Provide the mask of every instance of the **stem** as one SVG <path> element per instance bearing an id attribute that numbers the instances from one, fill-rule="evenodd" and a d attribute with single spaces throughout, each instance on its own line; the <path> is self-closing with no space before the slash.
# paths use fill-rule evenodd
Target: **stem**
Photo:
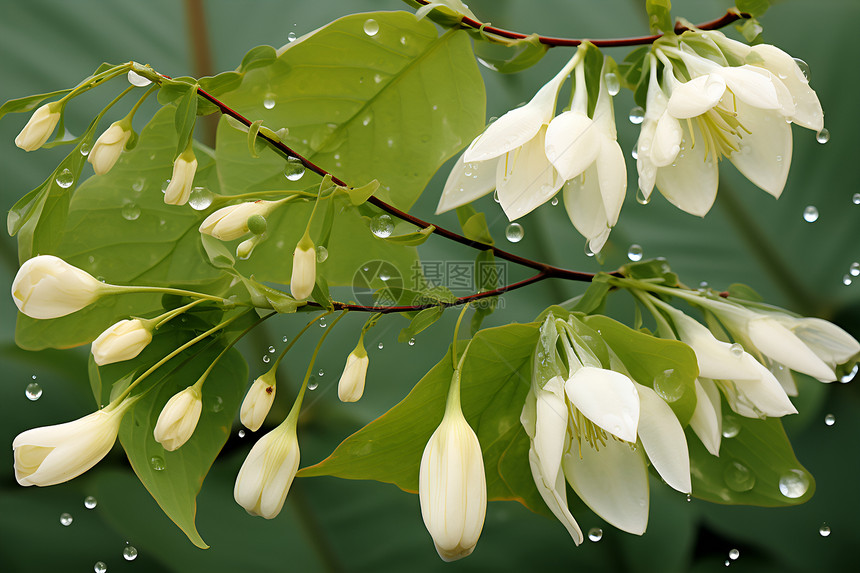
<path id="1" fill-rule="evenodd" d="M 598 40 L 591 40 L 538 36 L 538 42 L 551 47 L 572 46 L 577 46 L 587 41 L 598 47 L 618 47 L 644 45 L 651 44 L 664 35 L 658 35 Z M 510 39 L 526 39 L 529 35 L 490 26 L 468 17 L 464 16 L 459 25 Z M 715 30 L 726 26 L 740 19 L 747 19 L 752 17 L 749 13 L 728 11 L 725 15 L 718 19 L 697 25 L 693 29 L 704 30 Z M 679 34 L 691 28 L 676 22 L 674 33 Z M 422 5 L 430 4 L 431 0 L 413 0 Z"/>
<path id="2" fill-rule="evenodd" d="M 655 301 L 664 304 L 658 299 L 653 299 L 645 293 L 637 290 L 628 291 L 641 302 L 651 313 L 657 323 L 658 331 L 662 338 L 672 339 L 676 338 L 674 333 L 670 325 L 664 316 L 659 312 L 654 303 Z"/>
<path id="3" fill-rule="evenodd" d="M 460 325 L 464 317 L 470 303 L 467 302 L 460 313 L 455 326 L 453 338 L 452 355 L 453 367 L 455 371 L 458 369 L 457 348 L 457 345 Z"/>
<path id="4" fill-rule="evenodd" d="M 144 94 L 133 106 L 126 117 L 126 118 L 130 123 L 138 109 L 151 94 L 158 88 L 158 84 L 152 84 L 148 90 Z"/>
<path id="5" fill-rule="evenodd" d="M 277 312 L 273 312 L 260 318 L 234 338 L 218 355 L 204 372 L 195 384 L 198 388 L 199 391 L 212 370 L 222 357 L 241 339 L 249 332 L 270 317 L 278 314 Z"/>
<path id="6" fill-rule="evenodd" d="M 59 102 L 64 102 L 74 97 L 80 93 L 93 88 L 104 82 L 120 75 L 131 68 L 131 63 L 126 63 L 106 70 L 90 79 L 87 83 L 77 86 L 59 100 Z"/>
<path id="7" fill-rule="evenodd" d="M 205 299 L 199 299 L 183 306 L 167 312 L 159 316 L 152 319 L 149 319 L 151 323 L 154 323 L 153 330 L 156 330 L 177 316 L 185 312 L 194 306 L 205 301 Z"/>
<path id="8" fill-rule="evenodd" d="M 329 311 L 315 317 L 309 321 L 293 339 L 282 351 L 275 361 L 270 369 L 270 372 L 276 370 L 280 362 L 291 348 L 310 327 L 312 325 L 320 319 L 332 313 L 334 311 Z"/>
<path id="9" fill-rule="evenodd" d="M 221 297 L 186 290 L 167 287 L 141 286 L 126 286 L 106 284 L 105 286 L 108 291 L 112 291 L 117 294 L 145 292 L 156 293 L 173 294 L 224 303 L 229 302 Z"/>

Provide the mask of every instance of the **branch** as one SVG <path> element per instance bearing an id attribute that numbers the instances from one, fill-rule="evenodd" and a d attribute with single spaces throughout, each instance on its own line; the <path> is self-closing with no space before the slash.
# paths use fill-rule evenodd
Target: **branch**
<path id="1" fill-rule="evenodd" d="M 551 47 L 562 47 L 577 46 L 586 41 L 598 47 L 619 47 L 645 45 L 650 44 L 661 38 L 663 34 L 646 36 L 598 40 L 549 37 L 545 36 L 538 36 L 538 42 Z M 715 20 L 703 23 L 691 28 L 677 21 L 673 33 L 678 34 L 691 29 L 706 30 L 716 30 L 726 26 L 740 19 L 747 19 L 753 17 L 748 13 L 729 10 L 726 14 Z M 462 26 L 510 39 L 526 39 L 529 35 L 490 26 L 468 17 L 464 16 L 461 21 Z M 426 0 L 414 0 L 415 2 L 425 6 L 433 2 Z"/>

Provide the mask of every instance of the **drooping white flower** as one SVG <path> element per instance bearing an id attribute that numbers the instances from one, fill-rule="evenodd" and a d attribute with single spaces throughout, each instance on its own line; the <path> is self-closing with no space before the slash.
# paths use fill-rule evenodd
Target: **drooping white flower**
<path id="1" fill-rule="evenodd" d="M 99 136 L 87 157 L 87 161 L 92 164 L 94 172 L 98 175 L 103 175 L 109 172 L 119 158 L 127 143 L 133 134 L 130 123 L 130 121 L 120 120 L 110 125 L 108 129 Z"/>
<path id="2" fill-rule="evenodd" d="M 145 323 L 139 319 L 124 319 L 112 325 L 101 334 L 93 341 L 91 349 L 95 363 L 99 366 L 132 359 L 137 356 L 152 340 L 152 333 Z"/>
<path id="3" fill-rule="evenodd" d="M 47 141 L 54 130 L 60 118 L 62 106 L 59 102 L 52 102 L 40 106 L 33 114 L 26 125 L 15 139 L 15 145 L 26 151 L 33 151 L 42 147 Z"/>
<path id="4" fill-rule="evenodd" d="M 365 385 L 366 375 L 369 363 L 369 358 L 361 340 L 360 339 L 355 349 L 349 354 L 341 377 L 338 384 L 338 397 L 343 402 L 356 402 L 362 397 Z"/>
<path id="5" fill-rule="evenodd" d="M 248 219 L 256 214 L 265 217 L 275 208 L 283 202 L 259 200 L 223 207 L 210 214 L 200 225 L 199 232 L 212 236 L 223 241 L 231 241 L 242 237 L 250 233 L 248 226 Z"/>
<path id="6" fill-rule="evenodd" d="M 276 382 L 274 368 L 256 379 L 246 394 L 240 409 L 240 422 L 251 431 L 256 431 L 261 427 L 273 404 L 276 392 Z"/>
<path id="7" fill-rule="evenodd" d="M 198 163 L 191 147 L 190 147 L 181 154 L 174 160 L 172 175 L 164 194 L 164 203 L 172 205 L 185 205 L 189 199 Z"/>
<path id="8" fill-rule="evenodd" d="M 13 442 L 15 478 L 21 486 L 48 486 L 68 481 L 87 471 L 102 459 L 113 448 L 123 415 L 135 400 L 127 399 L 120 403 L 104 408 L 77 420 L 57 425 L 35 428 L 19 434 Z"/>
<path id="9" fill-rule="evenodd" d="M 153 432 L 155 440 L 161 444 L 167 451 L 174 451 L 186 443 L 195 430 L 201 414 L 202 408 L 201 392 L 196 386 L 192 385 L 172 396 L 161 410 Z"/>
<path id="10" fill-rule="evenodd" d="M 288 420 L 264 436 L 255 443 L 241 467 L 234 486 L 234 500 L 250 514 L 260 516 L 266 519 L 272 519 L 280 513 L 291 485 L 299 466 L 300 454 L 296 431 L 295 421 Z"/>
<path id="11" fill-rule="evenodd" d="M 292 296 L 298 300 L 303 300 L 308 298 L 312 294 L 316 279 L 316 261 L 317 255 L 315 247 L 307 234 L 304 238 L 299 242 L 294 250 L 292 272 L 290 280 L 290 287 Z"/>
<path id="12" fill-rule="evenodd" d="M 61 259 L 52 255 L 41 255 L 30 259 L 21 266 L 13 282 L 11 290 L 13 299 L 19 310 L 31 318 L 42 319 L 56 318 L 67 315 L 82 309 L 96 301 L 108 289 L 105 285 L 84 271 L 67 263 Z"/>

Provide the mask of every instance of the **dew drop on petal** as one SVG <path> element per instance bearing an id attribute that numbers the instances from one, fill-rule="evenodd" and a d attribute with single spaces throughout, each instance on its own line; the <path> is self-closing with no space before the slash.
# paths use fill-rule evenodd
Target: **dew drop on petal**
<path id="1" fill-rule="evenodd" d="M 855 364 L 851 371 L 840 377 L 840 383 L 847 383 L 851 382 L 858 372 L 858 368 L 860 368 L 860 364 Z"/>
<path id="2" fill-rule="evenodd" d="M 643 249 L 640 245 L 636 244 L 632 244 L 628 249 L 627 256 L 630 261 L 636 262 L 640 261 L 643 257 Z"/>
<path id="3" fill-rule="evenodd" d="M 797 58 L 793 58 L 794 62 L 796 63 L 802 74 L 803 74 L 808 82 L 810 78 L 810 69 L 808 64 L 804 60 Z"/>
<path id="4" fill-rule="evenodd" d="M 67 167 L 58 174 L 55 181 L 58 186 L 64 189 L 69 188 L 74 182 L 74 176 L 71 171 Z"/>
<path id="5" fill-rule="evenodd" d="M 797 469 L 792 469 L 782 475 L 779 479 L 779 491 L 785 497 L 792 499 L 796 499 L 801 497 L 807 492 L 809 485 L 809 480 L 807 475 L 804 471 Z"/>
<path id="6" fill-rule="evenodd" d="M 741 357 L 743 355 L 744 351 L 743 347 L 740 343 L 735 343 L 730 346 L 730 350 L 733 355 L 737 357 Z"/>
<path id="7" fill-rule="evenodd" d="M 63 526 L 67 526 L 71 525 L 73 521 L 73 517 L 68 513 L 62 513 L 59 518 L 60 522 Z"/>
<path id="8" fill-rule="evenodd" d="M 289 157 L 287 160 L 287 166 L 285 167 L 284 174 L 287 179 L 291 181 L 297 181 L 301 179 L 305 173 L 305 166 L 299 158 L 295 157 Z"/>
<path id="9" fill-rule="evenodd" d="M 97 505 L 97 501 L 95 497 L 91 496 L 86 496 L 84 500 L 84 507 L 89 510 L 90 510 L 94 509 Z"/>
<path id="10" fill-rule="evenodd" d="M 500 203 L 500 199 L 498 193 L 498 191 L 496 190 L 493 195 L 493 199 L 496 203 Z"/>
<path id="11" fill-rule="evenodd" d="M 194 187 L 191 191 L 189 196 L 188 203 L 194 210 L 201 211 L 210 207 L 214 197 L 212 192 L 206 187 Z"/>
<path id="12" fill-rule="evenodd" d="M 618 94 L 620 90 L 620 82 L 618 77 L 615 73 L 609 72 L 604 77 L 606 84 L 607 91 L 609 95 L 614 96 Z"/>
<path id="13" fill-rule="evenodd" d="M 96 562 L 93 569 L 94 569 L 94 573 L 106 573 L 107 571 L 107 566 L 104 562 L 100 561 Z"/>
<path id="14" fill-rule="evenodd" d="M 644 121 L 644 117 L 645 111 L 641 106 L 634 106 L 630 111 L 628 118 L 630 122 L 635 125 L 639 125 Z"/>
<path id="15" fill-rule="evenodd" d="M 639 204 L 645 205 L 649 204 L 651 199 L 650 195 L 646 197 L 645 193 L 641 189 L 637 189 L 636 195 L 636 199 Z"/>
<path id="16" fill-rule="evenodd" d="M 588 536 L 589 540 L 593 542 L 597 542 L 601 540 L 603 536 L 603 529 L 596 527 L 592 527 L 588 532 Z"/>
<path id="17" fill-rule="evenodd" d="M 134 203 L 131 202 L 124 205 L 121 210 L 121 214 L 123 218 L 128 221 L 133 221 L 137 220 L 140 216 L 141 211 L 139 207 Z"/>
<path id="18" fill-rule="evenodd" d="M 134 546 L 128 545 L 123 548 L 122 554 L 123 558 L 127 561 L 132 561 L 138 557 L 138 550 Z"/>
<path id="19" fill-rule="evenodd" d="M 370 228 L 372 233 L 379 238 L 386 238 L 390 236 L 394 230 L 394 224 L 392 218 L 386 214 L 382 214 L 374 217 L 371 221 Z"/>
<path id="20" fill-rule="evenodd" d="M 296 40 L 297 36 L 295 32 L 289 32 L 287 36 L 287 39 L 290 43 Z"/>
<path id="21" fill-rule="evenodd" d="M 819 535 L 822 537 L 826 537 L 830 536 L 831 532 L 831 529 L 829 525 L 825 522 L 819 527 Z"/>
<path id="22" fill-rule="evenodd" d="M 737 560 L 739 557 L 740 553 L 738 549 L 734 548 L 729 551 L 729 558 L 732 560 Z"/>
<path id="23" fill-rule="evenodd" d="M 263 107 L 268 110 L 270 110 L 274 108 L 276 104 L 275 98 L 275 94 L 271 93 L 267 93 L 264 97 L 263 103 Z"/>
<path id="24" fill-rule="evenodd" d="M 365 34 L 372 37 L 376 35 L 379 31 L 379 25 L 377 21 L 371 18 L 365 21 L 363 27 Z"/>
<path id="25" fill-rule="evenodd" d="M 824 144 L 828 142 L 830 138 L 829 129 L 823 128 L 816 133 L 816 141 L 821 144 Z"/>
<path id="26" fill-rule="evenodd" d="M 39 399 L 42 395 L 42 388 L 37 382 L 33 382 L 28 384 L 25 390 L 25 394 L 27 398 L 31 401 L 35 401 Z"/>
<path id="27" fill-rule="evenodd" d="M 518 243 L 523 239 L 524 235 L 524 229 L 521 224 L 515 222 L 508 225 L 505 230 L 505 235 L 507 240 L 512 243 Z"/>

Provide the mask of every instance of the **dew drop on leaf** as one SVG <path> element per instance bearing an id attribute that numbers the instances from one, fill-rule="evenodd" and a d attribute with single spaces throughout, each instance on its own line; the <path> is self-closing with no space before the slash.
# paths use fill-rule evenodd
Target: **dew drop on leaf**
<path id="1" fill-rule="evenodd" d="M 736 437 L 739 433 L 741 429 L 739 422 L 735 416 L 731 415 L 727 415 L 723 417 L 722 434 L 723 438 L 732 438 Z"/>
<path id="2" fill-rule="evenodd" d="M 812 223 L 818 220 L 819 216 L 818 209 L 814 206 L 810 205 L 805 208 L 803 212 L 803 219 L 807 222 Z"/>
<path id="3" fill-rule="evenodd" d="M 207 187 L 195 187 L 190 191 L 188 203 L 194 210 L 201 211 L 210 207 L 213 201 L 213 194 Z"/>
<path id="4" fill-rule="evenodd" d="M 379 31 L 379 25 L 377 21 L 371 18 L 365 21 L 363 27 L 365 34 L 372 37 L 376 35 Z"/>
<path id="5" fill-rule="evenodd" d="M 618 94 L 620 90 L 620 83 L 619 79 L 615 73 L 609 72 L 604 77 L 606 84 L 607 91 L 609 95 L 614 96 Z"/>
<path id="6" fill-rule="evenodd" d="M 856 276 L 860 275 L 860 262 L 854 262 L 850 265 L 849 270 L 849 274 L 856 277 Z"/>
<path id="7" fill-rule="evenodd" d="M 792 469 L 780 476 L 778 485 L 780 493 L 785 497 L 792 499 L 796 499 L 801 497 L 807 492 L 809 485 L 809 479 L 804 471 L 797 469 Z"/>
<path id="8" fill-rule="evenodd" d="M 324 246 L 321 245 L 316 247 L 316 251 L 317 255 L 316 258 L 318 263 L 322 263 L 326 261 L 328 257 L 328 249 Z"/>
<path id="9" fill-rule="evenodd" d="M 753 472 L 745 465 L 738 461 L 733 460 L 725 464 L 723 470 L 723 478 L 727 486 L 734 491 L 739 492 L 743 492 L 751 490 L 755 484 L 756 478 Z"/>
<path id="10" fill-rule="evenodd" d="M 846 273 L 843 277 L 842 282 L 845 286 L 847 286 L 851 285 L 853 281 L 851 275 Z"/>
<path id="11" fill-rule="evenodd" d="M 81 155 L 85 157 L 88 156 L 89 153 L 91 149 L 90 143 L 84 142 L 80 145 L 80 151 Z"/>
<path id="12" fill-rule="evenodd" d="M 852 203 L 855 205 L 860 205 L 860 193 L 855 193 L 852 197 Z"/>
<path id="13" fill-rule="evenodd" d="M 550 203 L 551 203 L 552 206 L 557 206 L 559 201 L 557 197 L 553 197 Z"/>
<path id="14" fill-rule="evenodd" d="M 287 34 L 287 39 L 290 43 L 296 40 L 297 36 L 295 32 L 291 32 Z"/>
<path id="15" fill-rule="evenodd" d="M 414 337 L 413 337 L 408 340 L 408 345 L 410 346 L 414 346 L 416 341 Z"/>
<path id="16" fill-rule="evenodd" d="M 377 346 L 379 350 L 381 350 L 385 347 L 384 346 L 383 342 L 379 342 Z"/>
<path id="17" fill-rule="evenodd" d="M 372 233 L 379 238 L 386 238 L 390 236 L 394 229 L 394 224 L 392 218 L 386 214 L 382 214 L 374 217 L 371 221 L 370 228 Z"/>
<path id="18" fill-rule="evenodd" d="M 315 378 L 312 377 L 308 384 L 308 390 L 312 391 L 316 389 L 318 387 L 318 383 Z"/>
<path id="19" fill-rule="evenodd" d="M 137 220 L 140 216 L 141 211 L 139 207 L 134 203 L 126 203 L 121 210 L 121 214 L 123 218 L 128 221 L 133 221 Z"/>
<path id="20" fill-rule="evenodd" d="M 58 174 L 55 181 L 58 186 L 65 189 L 70 187 L 74 182 L 74 176 L 71 171 L 67 167 Z"/>
<path id="21" fill-rule="evenodd" d="M 238 437 L 240 438 L 244 438 L 246 434 L 245 430 L 244 429 L 240 429 L 238 432 Z"/>
<path id="22" fill-rule="evenodd" d="M 127 561 L 132 561 L 138 557 L 138 550 L 134 546 L 128 545 L 123 549 L 122 554 L 123 558 Z"/>
<path id="23" fill-rule="evenodd" d="M 264 97 L 263 103 L 263 107 L 268 110 L 270 110 L 274 108 L 276 104 L 275 99 L 275 94 L 267 93 Z"/>
<path id="24" fill-rule="evenodd" d="M 321 317 L 318 322 L 320 328 L 325 328 L 326 326 L 326 322 L 325 317 Z"/>

